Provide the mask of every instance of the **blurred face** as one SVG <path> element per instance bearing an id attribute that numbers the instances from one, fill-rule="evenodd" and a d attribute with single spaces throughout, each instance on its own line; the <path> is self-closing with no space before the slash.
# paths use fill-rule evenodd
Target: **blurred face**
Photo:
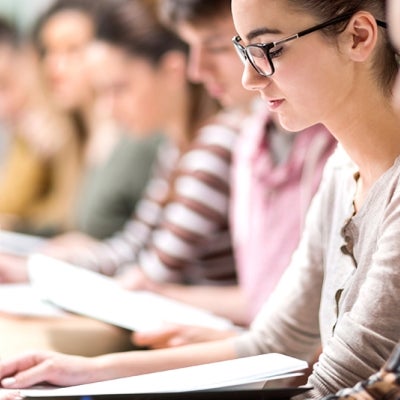
<path id="1" fill-rule="evenodd" d="M 400 17 L 400 0 L 389 0 L 388 16 L 389 30 L 393 45 L 394 45 L 398 52 L 400 52 L 400 23 L 399 25 Z M 397 79 L 394 90 L 394 104 L 400 116 L 400 74 L 399 72 Z"/>
<path id="2" fill-rule="evenodd" d="M 0 45 L 0 120 L 4 122 L 16 122 L 19 113 L 24 103 L 26 94 L 24 88 L 23 78 L 21 74 L 23 74 L 23 68 L 21 68 L 21 59 L 17 53 L 7 45 Z"/>
<path id="3" fill-rule="evenodd" d="M 188 71 L 189 79 L 193 81 L 203 83 L 210 95 L 220 101 L 223 106 L 230 107 L 245 106 L 254 95 L 244 89 L 241 83 L 241 78 L 243 67 L 231 43 L 231 38 L 235 35 L 235 30 L 230 12 L 225 15 L 212 19 L 205 24 L 193 25 L 182 23 L 179 27 L 179 33 L 182 39 L 187 42 L 190 47 L 190 53 Z"/>
<path id="4" fill-rule="evenodd" d="M 90 46 L 87 55 L 87 62 L 90 80 L 96 95 L 96 102 L 98 106 L 110 113 L 115 120 L 135 134 L 144 135 L 151 134 L 163 125 L 162 108 L 157 101 L 163 95 L 162 84 L 162 79 L 158 71 L 146 60 L 129 56 L 126 52 L 114 46 L 101 42 L 96 42 Z"/>
<path id="5" fill-rule="evenodd" d="M 273 58 L 275 73 L 269 77 L 264 77 L 258 74 L 246 60 L 243 76 L 243 84 L 248 90 L 257 90 L 271 111 L 277 113 L 282 126 L 288 130 L 297 131 L 304 129 L 319 122 L 329 123 L 329 118 L 337 118 L 338 108 L 350 101 L 351 87 L 350 83 L 354 76 L 350 65 L 334 44 L 328 44 L 325 38 L 317 31 L 302 38 L 280 45 Z M 289 8 L 286 2 L 281 0 L 232 0 L 232 13 L 236 29 L 243 45 L 276 41 L 313 26 L 320 22 L 308 14 L 297 12 Z"/>
<path id="6" fill-rule="evenodd" d="M 51 17 L 45 24 L 40 36 L 45 53 L 43 59 L 44 72 L 52 95 L 59 106 L 65 109 L 78 109 L 87 105 L 91 100 L 91 95 L 87 72 L 85 68 L 84 56 L 87 46 L 92 39 L 93 35 L 93 24 L 89 17 L 83 13 L 76 11 L 63 11 Z"/>

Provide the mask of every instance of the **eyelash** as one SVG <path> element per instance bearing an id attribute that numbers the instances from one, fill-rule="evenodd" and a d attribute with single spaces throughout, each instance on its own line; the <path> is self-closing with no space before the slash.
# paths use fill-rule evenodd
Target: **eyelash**
<path id="1" fill-rule="evenodd" d="M 275 50 L 271 49 L 269 53 L 271 58 L 272 59 L 276 58 L 282 55 L 283 49 L 283 47 L 280 47 Z"/>

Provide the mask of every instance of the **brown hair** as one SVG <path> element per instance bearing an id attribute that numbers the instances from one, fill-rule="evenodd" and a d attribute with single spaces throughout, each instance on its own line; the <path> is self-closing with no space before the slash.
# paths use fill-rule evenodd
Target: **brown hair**
<path id="1" fill-rule="evenodd" d="M 17 48 L 19 43 L 19 40 L 17 31 L 12 23 L 8 20 L 3 17 L 0 16 L 0 45 L 5 45 L 9 46 L 13 48 Z"/>
<path id="2" fill-rule="evenodd" d="M 72 11 L 85 15 L 93 24 L 93 31 L 95 31 L 101 17 L 108 12 L 108 7 L 111 7 L 112 0 L 56 0 L 40 15 L 35 24 L 32 31 L 31 38 L 39 57 L 44 57 L 47 50 L 43 44 L 41 35 L 44 28 L 51 18 L 61 13 Z M 74 126 L 78 138 L 83 148 L 88 140 L 89 133 L 87 123 L 84 119 L 82 112 L 78 109 L 72 110 L 67 113 Z"/>
<path id="3" fill-rule="evenodd" d="M 164 55 L 171 51 L 178 51 L 188 55 L 188 47 L 175 33 L 161 22 L 158 15 L 158 2 L 154 0 L 114 0 L 112 8 L 104 15 L 104 19 L 99 23 L 96 36 L 100 39 L 125 50 L 130 55 L 146 59 L 156 67 Z M 200 125 L 204 123 L 205 118 L 214 114 L 217 109 L 216 102 L 207 95 L 202 85 L 189 83 L 191 93 L 191 109 L 189 117 L 189 126 L 187 130 L 187 141 L 191 141 Z"/>
<path id="4" fill-rule="evenodd" d="M 183 22 L 195 25 L 202 24 L 214 18 L 230 13 L 231 7 L 231 0 L 160 0 L 159 5 L 160 10 L 159 11 L 162 19 L 172 26 Z"/>
<path id="5" fill-rule="evenodd" d="M 315 16 L 322 22 L 343 14 L 353 14 L 359 11 L 369 11 L 377 20 L 385 21 L 386 11 L 386 0 L 287 0 L 290 6 L 296 10 L 309 13 Z M 391 94 L 392 89 L 396 75 L 398 71 L 398 64 L 396 58 L 396 54 L 390 42 L 386 28 L 380 28 L 381 32 L 381 45 L 377 49 L 374 60 L 374 72 L 378 79 L 378 83 L 385 93 Z M 321 31 L 329 37 L 334 37 L 346 27 L 346 21 L 342 24 L 334 24 Z"/>

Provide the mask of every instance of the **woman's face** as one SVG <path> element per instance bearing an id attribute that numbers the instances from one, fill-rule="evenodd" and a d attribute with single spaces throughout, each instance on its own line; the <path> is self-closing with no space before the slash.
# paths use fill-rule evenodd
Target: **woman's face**
<path id="1" fill-rule="evenodd" d="M 63 11 L 51 17 L 44 25 L 41 32 L 40 37 L 44 51 L 43 62 L 44 74 L 52 96 L 61 108 L 68 110 L 83 108 L 91 101 L 91 92 L 84 60 L 85 51 L 93 36 L 93 23 L 88 16 L 80 11 Z"/>
<path id="2" fill-rule="evenodd" d="M 144 135 L 151 134 L 162 126 L 162 108 L 157 101 L 163 95 L 162 86 L 162 81 L 157 70 L 147 60 L 131 57 L 124 51 L 114 46 L 101 42 L 96 42 L 91 45 L 87 54 L 87 62 L 90 78 L 90 82 L 95 91 L 97 105 L 110 114 L 119 123 L 127 128 L 135 134 Z"/>
<path id="3" fill-rule="evenodd" d="M 281 45 L 274 59 L 275 73 L 269 77 L 261 77 L 248 62 L 246 62 L 242 79 L 244 86 L 250 90 L 257 90 L 271 111 L 276 112 L 284 128 L 293 131 L 298 131 L 319 122 L 328 122 L 331 116 L 335 117 L 341 104 L 346 104 L 350 97 L 350 82 L 355 73 L 334 44 L 328 43 L 319 31 Z M 232 10 L 235 26 L 244 46 L 252 43 L 265 43 L 279 40 L 322 22 L 307 14 L 294 11 L 288 7 L 288 2 L 280 0 L 232 0 Z"/>

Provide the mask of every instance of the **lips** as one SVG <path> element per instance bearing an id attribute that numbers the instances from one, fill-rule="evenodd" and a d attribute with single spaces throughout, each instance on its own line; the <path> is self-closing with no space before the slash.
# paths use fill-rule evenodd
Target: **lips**
<path id="1" fill-rule="evenodd" d="M 271 111 L 275 111 L 281 106 L 284 101 L 283 99 L 268 99 L 264 98 L 264 101 L 267 103 L 268 107 Z"/>

